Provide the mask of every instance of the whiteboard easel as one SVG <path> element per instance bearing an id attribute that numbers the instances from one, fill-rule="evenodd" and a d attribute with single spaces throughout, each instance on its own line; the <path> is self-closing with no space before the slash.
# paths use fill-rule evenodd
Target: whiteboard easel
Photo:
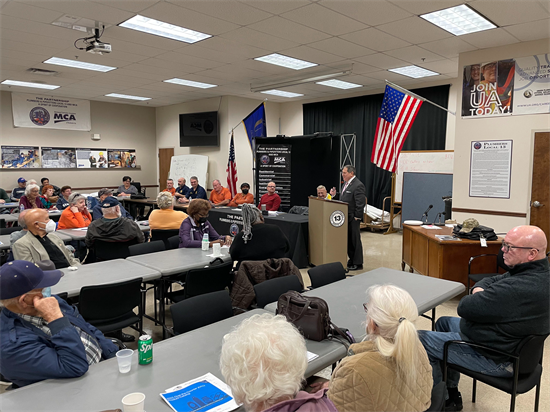
<path id="1" fill-rule="evenodd" d="M 177 156 L 172 156 L 170 169 L 169 178 L 174 180 L 176 186 L 177 183 L 177 179 L 181 177 L 185 178 L 187 186 L 191 186 L 189 181 L 191 176 L 197 176 L 199 183 L 206 190 L 208 174 L 208 156 L 200 155 L 179 155 Z"/>

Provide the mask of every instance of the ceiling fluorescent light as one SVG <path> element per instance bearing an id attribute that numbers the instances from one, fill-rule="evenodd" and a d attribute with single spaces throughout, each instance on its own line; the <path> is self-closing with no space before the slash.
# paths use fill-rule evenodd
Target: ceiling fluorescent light
<path id="1" fill-rule="evenodd" d="M 205 89 L 215 87 L 217 87 L 217 85 L 210 84 L 198 82 L 187 80 L 176 78 L 172 78 L 174 79 L 164 80 L 163 82 L 176 84 L 186 86 Z"/>
<path id="2" fill-rule="evenodd" d="M 136 96 L 122 94 L 112 93 L 111 93 L 104 96 L 109 97 L 125 99 L 142 101 L 150 100 L 152 98 Z"/>
<path id="3" fill-rule="evenodd" d="M 458 6 L 422 15 L 420 17 L 457 36 L 497 28 L 497 26 L 469 6 L 464 4 Z"/>
<path id="4" fill-rule="evenodd" d="M 36 83 L 28 82 L 12 80 L 5 80 L 0 83 L 0 84 L 12 86 L 15 86 L 26 87 L 44 89 L 53 90 L 58 88 L 61 86 Z"/>
<path id="5" fill-rule="evenodd" d="M 273 89 L 275 90 L 271 90 L 263 91 L 261 93 L 273 95 L 290 98 L 304 96 L 303 94 L 289 92 Z"/>
<path id="6" fill-rule="evenodd" d="M 435 72 L 417 66 L 411 65 L 413 66 L 407 66 L 398 68 L 390 69 L 388 71 L 396 73 L 413 78 L 419 78 L 439 75 L 439 73 Z"/>
<path id="7" fill-rule="evenodd" d="M 361 85 L 352 83 L 334 79 L 330 80 L 329 80 L 318 82 L 315 83 L 317 84 L 342 89 L 350 89 L 360 87 L 364 87 Z"/>
<path id="8" fill-rule="evenodd" d="M 317 75 L 312 75 L 312 76 L 300 79 L 295 79 L 287 81 L 251 86 L 251 92 L 262 92 L 268 90 L 277 89 L 287 87 L 295 86 L 310 83 L 319 82 L 325 80 L 348 75 L 351 74 L 351 70 L 346 70 L 327 74 Z"/>
<path id="9" fill-rule="evenodd" d="M 154 35 L 188 43 L 195 43 L 213 36 L 211 35 L 174 25 L 139 15 L 137 15 L 119 24 L 119 26 Z"/>
<path id="10" fill-rule="evenodd" d="M 296 70 L 300 70 L 311 67 L 318 66 L 318 64 L 309 62 L 302 60 L 297 59 L 287 56 L 276 53 L 256 58 L 254 60 L 276 65 Z"/>
<path id="11" fill-rule="evenodd" d="M 62 58 L 53 57 L 43 62 L 44 63 L 57 65 L 75 68 L 95 71 L 104 72 L 108 72 L 117 69 L 117 67 L 113 67 L 109 66 L 94 64 L 81 61 L 66 59 Z"/>

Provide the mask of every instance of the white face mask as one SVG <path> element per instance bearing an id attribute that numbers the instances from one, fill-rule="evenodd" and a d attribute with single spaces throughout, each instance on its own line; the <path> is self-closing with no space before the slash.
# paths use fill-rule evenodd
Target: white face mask
<path id="1" fill-rule="evenodd" d="M 52 220 L 51 219 L 45 224 L 45 228 L 43 230 L 47 231 L 45 232 L 47 233 L 51 233 L 55 231 L 56 229 L 56 223 Z M 38 222 L 36 223 L 43 224 L 44 224 L 44 222 Z"/>

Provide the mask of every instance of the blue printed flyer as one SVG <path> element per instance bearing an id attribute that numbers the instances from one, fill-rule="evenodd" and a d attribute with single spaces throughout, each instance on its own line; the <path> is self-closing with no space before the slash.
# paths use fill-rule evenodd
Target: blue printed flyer
<path id="1" fill-rule="evenodd" d="M 239 405 L 234 401 L 229 386 L 210 373 L 168 389 L 160 395 L 175 412 L 203 412 L 207 411 L 214 412 L 228 412 L 236 409 Z"/>

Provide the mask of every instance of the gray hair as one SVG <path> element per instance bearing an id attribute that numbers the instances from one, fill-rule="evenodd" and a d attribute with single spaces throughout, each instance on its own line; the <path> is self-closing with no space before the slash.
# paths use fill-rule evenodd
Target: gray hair
<path id="1" fill-rule="evenodd" d="M 346 165 L 341 169 L 343 170 L 344 168 L 348 170 L 346 171 L 349 173 L 353 173 L 351 174 L 356 175 L 356 168 L 354 166 L 350 165 Z"/>
<path id="2" fill-rule="evenodd" d="M 31 191 L 31 190 L 36 189 L 40 192 L 40 189 L 38 185 L 36 184 L 27 184 L 26 188 L 25 189 L 25 195 L 28 196 Z"/>
<path id="3" fill-rule="evenodd" d="M 98 197 L 105 195 L 111 196 L 113 194 L 113 190 L 108 188 L 101 188 L 98 193 Z"/>
<path id="4" fill-rule="evenodd" d="M 37 185 L 37 181 L 33 179 L 31 179 L 26 182 L 28 186 L 30 183 L 30 185 L 35 184 L 33 185 Z"/>
<path id="5" fill-rule="evenodd" d="M 256 206 L 249 204 L 243 204 L 242 208 L 243 230 L 243 240 L 245 244 L 251 239 L 252 239 L 252 235 L 251 230 L 253 225 L 257 223 L 261 222 L 261 217 L 262 215 L 260 210 Z"/>
<path id="6" fill-rule="evenodd" d="M 71 205 L 75 204 L 81 199 L 85 199 L 86 201 L 86 197 L 78 193 L 74 193 L 70 195 L 68 201 Z"/>
<path id="7" fill-rule="evenodd" d="M 199 181 L 197 177 L 198 176 L 192 176 L 191 175 L 190 180 L 197 180 L 197 183 Z"/>
<path id="8" fill-rule="evenodd" d="M 158 205 L 160 209 L 168 209 L 172 204 L 173 206 L 173 198 L 170 192 L 166 192 L 164 191 L 159 193 L 156 200 L 157 200 L 157 205 Z"/>
<path id="9" fill-rule="evenodd" d="M 104 216 L 107 215 L 117 214 L 117 210 L 116 210 L 119 205 L 117 205 L 107 208 L 101 208 L 102 212 Z"/>
<path id="10" fill-rule="evenodd" d="M 23 229 L 26 229 L 27 227 L 25 220 L 25 216 L 28 210 L 29 209 L 24 209 L 26 210 L 22 210 L 19 214 L 18 221 L 19 226 Z"/>
<path id="11" fill-rule="evenodd" d="M 171 181 L 173 184 L 173 179 L 169 178 L 168 180 L 167 178 L 167 181 Z"/>

